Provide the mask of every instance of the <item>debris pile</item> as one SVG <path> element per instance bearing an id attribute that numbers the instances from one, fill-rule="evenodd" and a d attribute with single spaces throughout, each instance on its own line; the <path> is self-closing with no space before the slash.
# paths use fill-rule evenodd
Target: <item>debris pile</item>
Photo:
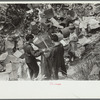
<path id="1" fill-rule="evenodd" d="M 35 50 L 40 49 L 52 48 L 53 44 L 50 38 L 51 34 L 55 34 L 59 37 L 59 42 L 63 44 L 65 50 L 65 54 L 64 54 L 66 66 L 68 70 L 67 69 L 67 74 L 70 79 L 75 80 L 99 80 L 100 78 L 100 64 L 99 66 L 100 60 L 100 31 L 100 19 L 99 17 L 100 13 L 99 8 L 100 10 L 100 5 L 92 4 L 73 4 L 67 3 L 69 4 L 8 4 L 0 5 L 1 10 L 0 15 L 1 13 L 0 20 L 0 73 L 1 71 L 0 76 L 5 75 L 5 80 L 30 80 L 30 77 L 28 67 L 25 62 L 23 46 L 26 41 L 25 38 L 26 34 L 33 34 L 35 38 L 33 42 L 36 46 L 32 45 Z M 77 35 L 77 45 L 76 43 L 77 48 L 75 52 L 76 59 L 72 61 L 70 61 L 70 57 L 69 53 L 70 49 L 70 26 L 69 28 L 70 23 L 74 25 L 75 27 L 75 32 Z M 40 71 L 37 80 L 41 80 L 44 79 L 45 75 L 41 76 L 41 73 L 48 73 L 46 72 L 42 72 L 43 70 L 40 63 L 38 63 L 39 65 L 39 69 Z M 43 60 L 40 56 L 38 60 Z M 66 76 L 65 78 L 64 76 L 65 80 L 67 80 Z"/>

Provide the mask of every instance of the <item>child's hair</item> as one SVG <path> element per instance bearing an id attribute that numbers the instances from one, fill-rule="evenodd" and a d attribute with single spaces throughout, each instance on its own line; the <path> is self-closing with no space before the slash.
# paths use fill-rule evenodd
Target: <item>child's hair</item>
<path id="1" fill-rule="evenodd" d="M 64 21 L 64 17 L 60 17 L 60 20 L 63 21 Z"/>
<path id="2" fill-rule="evenodd" d="M 58 36 L 56 34 L 52 34 L 54 35 L 51 35 L 51 40 L 55 41 L 53 42 L 58 42 Z"/>
<path id="3" fill-rule="evenodd" d="M 35 37 L 31 34 L 27 34 L 26 37 L 26 41 L 29 41 L 29 39 L 33 39 Z"/>

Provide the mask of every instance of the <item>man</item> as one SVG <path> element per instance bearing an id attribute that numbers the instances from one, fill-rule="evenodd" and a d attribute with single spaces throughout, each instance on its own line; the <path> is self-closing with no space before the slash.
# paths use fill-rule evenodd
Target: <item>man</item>
<path id="1" fill-rule="evenodd" d="M 31 78 L 32 79 L 37 77 L 39 72 L 39 66 L 38 66 L 36 57 L 40 56 L 42 52 L 43 51 L 35 50 L 34 50 L 31 44 L 33 43 L 33 38 L 35 37 L 31 34 L 27 34 L 29 35 L 26 35 L 26 40 L 27 42 L 24 47 L 25 56 L 26 64 L 28 65 Z"/>
<path id="2" fill-rule="evenodd" d="M 62 44 L 58 42 L 58 36 L 54 34 L 55 35 L 51 35 L 52 42 L 54 43 L 54 47 L 51 49 L 49 58 L 47 59 L 49 59 L 49 63 L 51 67 L 51 71 L 52 73 L 53 79 L 58 79 L 58 75 L 59 67 L 63 73 L 64 75 L 66 73 L 66 69 L 64 59 L 64 48 Z"/>

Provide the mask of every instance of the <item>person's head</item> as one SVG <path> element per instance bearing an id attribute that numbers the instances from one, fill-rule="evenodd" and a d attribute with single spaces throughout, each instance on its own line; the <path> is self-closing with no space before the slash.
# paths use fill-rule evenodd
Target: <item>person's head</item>
<path id="1" fill-rule="evenodd" d="M 31 43 L 33 42 L 33 40 L 34 36 L 31 34 L 27 34 L 26 37 L 26 41 L 27 41 Z"/>
<path id="2" fill-rule="evenodd" d="M 60 17 L 60 20 L 63 21 L 64 21 L 64 17 Z"/>
<path id="3" fill-rule="evenodd" d="M 56 34 L 52 34 L 54 35 L 51 35 L 51 39 L 53 43 L 58 42 L 58 36 Z"/>
<path id="4" fill-rule="evenodd" d="M 75 29 L 75 27 L 73 23 L 70 23 L 69 25 L 69 29 L 70 33 L 73 33 Z"/>

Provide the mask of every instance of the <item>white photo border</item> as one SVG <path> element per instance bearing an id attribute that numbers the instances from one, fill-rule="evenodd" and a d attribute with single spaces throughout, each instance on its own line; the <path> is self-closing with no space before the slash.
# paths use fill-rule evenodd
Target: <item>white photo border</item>
<path id="1" fill-rule="evenodd" d="M 22 82 L 16 81 L 18 82 L 13 81 L 9 82 L 7 81 L 5 82 L 1 81 L 0 84 L 0 99 L 92 99 L 99 99 L 100 97 L 100 81 L 68 81 L 61 81 L 57 80 L 59 81 L 20 81 Z M 19 3 L 23 4 L 30 3 L 100 3 L 100 1 L 3 1 L 5 2 L 1 1 L 0 0 L 0 4 L 4 4 L 8 3 L 11 4 Z M 57 85 L 58 84 L 60 85 Z"/>

